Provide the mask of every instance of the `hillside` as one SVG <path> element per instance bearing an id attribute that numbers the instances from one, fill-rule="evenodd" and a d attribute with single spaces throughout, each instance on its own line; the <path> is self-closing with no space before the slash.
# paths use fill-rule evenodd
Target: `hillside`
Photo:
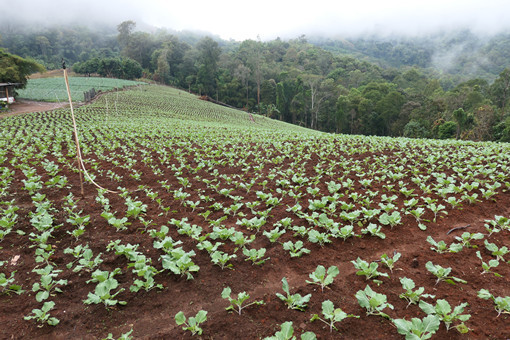
<path id="1" fill-rule="evenodd" d="M 192 339 L 198 337 L 220 339 L 266 339 L 283 331 L 302 339 L 402 339 L 411 326 L 428 325 L 420 331 L 433 339 L 508 338 L 510 218 L 510 144 L 504 143 L 434 140 L 326 134 L 274 120 L 206 102 L 189 93 L 165 86 L 145 85 L 104 95 L 94 102 L 75 109 L 84 166 L 79 165 L 69 109 L 21 115 L 0 120 L 0 338 L 55 339 L 64 338 L 119 339 Z M 450 306 L 457 315 L 442 315 Z"/>

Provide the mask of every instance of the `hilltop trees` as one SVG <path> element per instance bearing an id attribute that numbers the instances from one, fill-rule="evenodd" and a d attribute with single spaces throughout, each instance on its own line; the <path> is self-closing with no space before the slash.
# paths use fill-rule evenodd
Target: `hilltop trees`
<path id="1" fill-rule="evenodd" d="M 272 41 L 246 40 L 242 42 L 228 41 L 187 32 L 171 34 L 165 30 L 157 30 L 152 33 L 137 31 L 135 21 L 123 21 L 113 32 L 106 30 L 101 34 L 75 28 L 54 28 L 18 36 L 8 35 L 3 39 L 11 47 L 32 55 L 51 68 L 59 68 L 62 56 L 78 72 L 130 79 L 142 76 L 161 83 L 183 88 L 191 92 L 209 96 L 223 103 L 295 124 L 329 132 L 389 136 L 486 140 L 510 140 L 510 119 L 507 112 L 510 105 L 510 69 L 503 69 L 492 83 L 484 78 L 471 78 L 435 73 L 433 69 L 419 67 L 430 63 L 431 51 L 425 49 L 409 51 L 414 46 L 409 40 L 398 43 L 388 41 L 376 44 L 371 41 L 358 41 L 353 45 L 375 58 L 387 57 L 393 67 L 382 68 L 383 62 L 377 64 L 342 53 L 353 48 L 342 43 L 327 41 L 321 43 L 324 48 L 309 43 L 304 35 L 286 42 L 278 38 Z"/>

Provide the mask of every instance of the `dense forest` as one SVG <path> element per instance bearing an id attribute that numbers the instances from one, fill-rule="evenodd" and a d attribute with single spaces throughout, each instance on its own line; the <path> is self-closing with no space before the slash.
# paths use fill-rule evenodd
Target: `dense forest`
<path id="1" fill-rule="evenodd" d="M 13 54 L 32 58 L 49 69 L 60 68 L 63 57 L 76 73 L 126 78 L 143 78 L 184 89 L 226 104 L 310 128 L 335 133 L 435 138 L 458 138 L 476 140 L 510 141 L 510 68 L 510 33 L 481 38 L 467 30 L 413 38 L 367 37 L 340 39 L 301 36 L 295 39 L 228 41 L 202 34 L 155 29 L 144 31 L 138 30 L 135 21 L 125 21 L 114 27 L 87 28 L 77 27 L 20 28 L 10 25 L 0 25 L 0 47 Z"/>

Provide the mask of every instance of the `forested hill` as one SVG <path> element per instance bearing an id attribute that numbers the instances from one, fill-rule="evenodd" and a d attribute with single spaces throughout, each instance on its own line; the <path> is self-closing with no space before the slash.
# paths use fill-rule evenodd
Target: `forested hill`
<path id="1" fill-rule="evenodd" d="M 433 34 L 421 35 L 412 37 L 400 36 L 389 36 L 385 37 L 370 35 L 354 38 L 347 38 L 337 37 L 329 38 L 317 36 L 308 38 L 309 42 L 324 49 L 335 53 L 348 54 L 358 58 L 370 61 L 384 67 L 391 67 L 400 68 L 406 66 L 416 66 L 433 72 L 449 74 L 456 83 L 471 78 L 481 78 L 492 82 L 510 63 L 510 32 L 496 34 L 491 36 L 475 34 L 469 30 L 458 30 L 456 31 L 443 31 Z"/>
<path id="2" fill-rule="evenodd" d="M 505 69 L 510 60 L 510 36 L 503 34 L 482 38 L 467 31 L 412 38 L 381 38 L 369 37 L 346 40 L 319 39 L 302 36 L 295 39 L 266 41 L 246 40 L 241 42 L 221 40 L 217 38 L 188 32 L 175 32 L 152 29 L 139 30 L 135 22 L 125 21 L 114 27 L 89 28 L 79 27 L 54 27 L 34 29 L 28 27 L 0 24 L 1 48 L 23 57 L 31 57 L 49 68 L 59 68 L 61 59 L 65 59 L 75 72 L 87 75 L 96 74 L 108 77 L 148 79 L 210 97 L 225 104 L 298 125 L 328 132 L 372 135 L 510 141 L 510 69 Z"/>

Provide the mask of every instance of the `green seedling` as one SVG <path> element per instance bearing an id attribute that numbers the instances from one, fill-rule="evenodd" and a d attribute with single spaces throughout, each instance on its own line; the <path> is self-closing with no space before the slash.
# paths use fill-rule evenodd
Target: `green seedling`
<path id="1" fill-rule="evenodd" d="M 436 333 L 439 328 L 440 324 L 440 319 L 435 315 L 428 315 L 421 319 L 417 318 L 413 318 L 409 321 L 404 319 L 392 319 L 393 323 L 397 328 L 399 334 L 405 335 L 406 340 L 414 340 L 429 339 Z"/>
<path id="2" fill-rule="evenodd" d="M 320 318 L 317 313 L 313 315 L 310 321 L 320 320 L 329 326 L 330 332 L 334 329 L 338 331 L 338 329 L 334 326 L 336 322 L 340 322 L 345 319 L 351 317 L 359 318 L 359 316 L 354 315 L 345 313 L 342 309 L 338 308 L 334 308 L 334 304 L 329 300 L 327 300 L 322 302 L 322 312 L 324 319 Z"/>
<path id="3" fill-rule="evenodd" d="M 334 278 L 339 274 L 339 269 L 335 266 L 330 266 L 327 271 L 324 266 L 318 265 L 315 271 L 309 274 L 310 281 L 305 281 L 310 284 L 316 284 L 321 286 L 321 292 L 327 286 L 333 283 Z"/>
<path id="4" fill-rule="evenodd" d="M 311 298 L 311 294 L 307 294 L 306 296 L 302 296 L 298 293 L 294 294 L 290 294 L 288 282 L 285 276 L 282 280 L 282 288 L 286 295 L 286 296 L 276 292 L 276 296 L 286 303 L 289 309 L 294 309 L 302 311 L 306 310 L 307 304 Z"/>
<path id="5" fill-rule="evenodd" d="M 415 284 L 413 280 L 405 277 L 400 279 L 401 284 L 405 292 L 399 295 L 399 297 L 408 301 L 407 309 L 411 304 L 416 304 L 423 298 L 435 298 L 435 295 L 428 294 L 424 294 L 424 287 L 421 287 L 415 290 L 412 290 L 415 288 Z"/>
<path id="6" fill-rule="evenodd" d="M 356 293 L 356 297 L 360 306 L 366 309 L 366 315 L 378 315 L 390 319 L 390 318 L 387 314 L 382 311 L 386 308 L 394 309 L 393 305 L 387 303 L 387 296 L 383 294 L 378 293 L 374 291 L 367 285 L 365 289 L 361 290 Z"/>
<path id="7" fill-rule="evenodd" d="M 452 269 L 451 267 L 445 268 L 439 265 L 435 265 L 430 261 L 429 260 L 426 264 L 426 269 L 437 277 L 436 284 L 437 285 L 440 281 L 444 281 L 451 284 L 455 285 L 455 282 L 460 283 L 466 284 L 468 282 L 464 280 L 453 276 L 449 276 L 450 273 Z"/>
<path id="8" fill-rule="evenodd" d="M 471 315 L 469 314 L 461 314 L 468 305 L 467 303 L 462 303 L 454 308 L 451 307 L 447 300 L 441 299 L 438 299 L 435 306 L 424 301 L 419 301 L 419 306 L 426 314 L 431 315 L 436 315 L 440 320 L 444 322 L 447 330 L 447 332 L 450 328 L 452 323 L 459 320 L 462 323 L 456 326 L 455 326 L 460 332 L 464 332 L 467 328 L 463 323 L 464 322 L 470 319 Z"/>
<path id="9" fill-rule="evenodd" d="M 231 305 L 225 309 L 228 310 L 236 311 L 240 316 L 243 309 L 252 305 L 260 305 L 265 304 L 263 300 L 254 301 L 250 303 L 243 306 L 243 303 L 251 297 L 245 292 L 240 292 L 237 296 L 237 300 L 231 297 L 231 287 L 225 287 L 221 293 L 221 297 L 228 300 Z"/>
<path id="10" fill-rule="evenodd" d="M 175 320 L 177 325 L 184 325 L 181 329 L 190 331 L 192 335 L 202 335 L 203 329 L 199 325 L 207 320 L 207 311 L 201 310 L 194 317 L 190 317 L 187 319 L 182 311 L 179 311 L 175 316 Z"/>
<path id="11" fill-rule="evenodd" d="M 489 292 L 490 291 L 486 289 L 482 289 L 477 293 L 478 297 L 483 299 L 485 300 L 492 299 L 495 305 L 495 309 L 498 313 L 498 318 L 502 313 L 506 314 L 510 314 L 510 296 L 500 297 L 496 297 Z"/>
<path id="12" fill-rule="evenodd" d="M 53 301 L 45 301 L 41 309 L 33 309 L 32 311 L 32 315 L 25 316 L 24 319 L 26 320 L 30 320 L 35 319 L 36 323 L 37 322 L 41 324 L 37 327 L 41 327 L 45 324 L 47 324 L 52 326 L 56 326 L 60 321 L 56 318 L 51 316 L 49 312 L 51 310 L 54 308 L 55 304 Z"/>

